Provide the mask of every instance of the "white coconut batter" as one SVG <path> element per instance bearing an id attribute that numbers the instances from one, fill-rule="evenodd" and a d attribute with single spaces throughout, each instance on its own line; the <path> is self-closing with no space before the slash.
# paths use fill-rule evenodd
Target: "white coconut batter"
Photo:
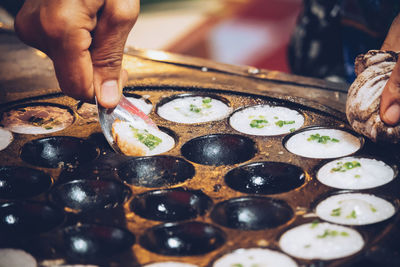
<path id="1" fill-rule="evenodd" d="M 304 118 L 298 111 L 284 107 L 276 106 L 262 105 L 247 108 L 234 113 L 229 120 L 231 127 L 238 131 L 246 134 L 262 136 L 269 136 L 285 134 L 292 132 L 300 128 L 304 123 Z"/>
<path id="2" fill-rule="evenodd" d="M 345 156 L 353 153 L 359 150 L 361 146 L 360 140 L 355 136 L 345 131 L 334 129 L 327 129 L 324 128 L 320 129 L 307 130 L 294 135 L 286 142 L 285 146 L 290 152 L 304 157 L 313 158 L 333 158 Z"/>
<path id="3" fill-rule="evenodd" d="M 200 96 L 189 96 L 187 97 L 183 97 L 177 98 L 171 101 L 166 103 L 158 108 L 157 113 L 164 119 L 179 123 L 187 123 L 185 124 L 199 123 L 223 119 L 229 115 L 231 111 L 230 107 L 221 101 L 213 98 Z"/>
<path id="4" fill-rule="evenodd" d="M 13 140 L 13 136 L 11 132 L 5 129 L 0 127 L 0 151 L 6 148 Z"/>
<path id="5" fill-rule="evenodd" d="M 317 174 L 317 179 L 322 183 L 328 186 L 341 189 L 357 189 L 359 190 L 377 187 L 388 183 L 394 179 L 394 170 L 389 166 L 383 162 L 378 160 L 367 158 L 348 157 L 332 161 L 320 168 Z"/>
<path id="6" fill-rule="evenodd" d="M 394 206 L 388 201 L 370 194 L 354 193 L 348 193 L 344 194 L 340 194 L 329 197 L 319 203 L 316 208 L 316 213 L 321 219 L 335 223 L 349 225 L 364 225 L 376 223 L 387 219 L 393 216 L 395 212 Z"/>
<path id="7" fill-rule="evenodd" d="M 289 230 L 282 235 L 279 241 L 279 244 L 282 250 L 286 253 L 297 258 L 308 259 L 313 259 L 330 260 L 345 257 L 353 254 L 361 250 L 364 245 L 364 241 L 361 235 L 356 231 L 350 228 L 329 223 L 308 223 L 296 227 Z"/>
<path id="8" fill-rule="evenodd" d="M 279 267 L 294 267 L 298 266 L 296 262 L 288 256 L 282 253 L 268 249 L 260 248 L 250 248 L 248 249 L 239 249 L 232 252 L 223 256 L 213 263 L 213 267 L 230 267 L 234 266 L 247 267 L 266 267 L 270 266 Z"/>

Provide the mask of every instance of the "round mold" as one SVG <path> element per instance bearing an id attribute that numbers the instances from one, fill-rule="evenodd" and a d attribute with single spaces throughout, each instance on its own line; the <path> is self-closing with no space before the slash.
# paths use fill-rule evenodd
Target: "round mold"
<path id="1" fill-rule="evenodd" d="M 209 224 L 198 222 L 185 222 L 183 223 L 168 223 L 148 229 L 145 232 L 141 237 L 139 243 L 145 248 L 150 251 L 158 254 L 176 256 L 188 256 L 205 254 L 218 248 L 224 244 L 226 238 L 224 232 L 218 228 Z"/>
<path id="2" fill-rule="evenodd" d="M 42 233 L 50 230 L 63 223 L 65 216 L 63 212 L 51 206 L 35 202 L 28 203 L 24 202 L 10 202 L 8 203 L 3 203 L 0 207 L 0 231 L 1 235 L 21 235 Z"/>
<path id="3" fill-rule="evenodd" d="M 257 151 L 255 142 L 249 138 L 240 135 L 228 134 L 214 134 L 212 135 L 208 135 L 195 138 L 189 141 L 182 146 L 181 151 L 182 155 L 187 159 L 196 163 L 207 165 L 213 165 L 217 166 L 224 165 L 229 165 L 244 162 L 254 157 Z"/>
<path id="4" fill-rule="evenodd" d="M 299 129 L 303 126 L 305 120 L 304 115 L 297 110 L 283 106 L 263 104 L 264 105 L 259 105 L 243 107 L 232 113 L 228 121 L 230 126 L 237 131 L 246 134 L 260 136 L 275 136 L 284 135 Z"/>
<path id="5" fill-rule="evenodd" d="M 397 202 L 393 199 L 383 196 L 349 190 L 340 190 L 342 191 L 337 191 L 320 196 L 312 205 L 315 213 L 320 219 L 331 223 L 350 226 L 359 226 L 376 224 L 386 221 L 395 216 L 399 208 Z"/>
<path id="6" fill-rule="evenodd" d="M 63 130 L 75 122 L 75 114 L 71 108 L 59 104 L 51 103 L 44 103 L 32 103 L 19 105 L 11 107 L 4 112 L 1 119 L 1 123 L 6 128 L 15 133 L 24 134 L 47 134 L 57 132 Z"/>
<path id="7" fill-rule="evenodd" d="M 178 123 L 189 124 L 204 123 L 221 120 L 227 117 L 231 113 L 232 109 L 228 100 L 220 96 L 212 94 L 199 93 L 195 94 L 188 93 L 186 94 L 174 95 L 163 99 L 156 105 L 156 113 L 163 119 Z M 210 102 L 204 102 L 207 98 Z"/>
<path id="8" fill-rule="evenodd" d="M 195 173 L 194 166 L 181 158 L 170 156 L 154 156 L 150 157 L 142 157 L 134 158 L 126 162 L 119 167 L 118 176 L 119 174 L 120 179 L 131 185 L 140 186 L 151 188 L 169 186 L 183 182 L 193 177 Z"/>
<path id="9" fill-rule="evenodd" d="M 101 225 L 89 225 L 85 224 L 65 228 L 62 230 L 64 246 L 68 256 L 73 258 L 84 259 L 94 259 L 116 254 L 129 248 L 135 243 L 135 235 L 125 229 Z"/>
<path id="10" fill-rule="evenodd" d="M 189 219 L 202 215 L 208 210 L 212 203 L 211 199 L 200 190 L 186 190 L 182 188 L 160 190 L 147 192 L 136 196 L 132 201 L 129 208 L 135 213 L 144 218 L 152 220 L 163 221 L 177 221 Z"/>
<path id="11" fill-rule="evenodd" d="M 286 136 L 282 142 L 284 147 L 291 153 L 306 158 L 325 159 L 329 159 L 342 157 L 352 155 L 361 150 L 364 145 L 364 138 L 352 131 L 344 128 L 317 126 L 311 126 L 292 133 Z"/>
<path id="12" fill-rule="evenodd" d="M 80 138 L 63 136 L 56 136 L 54 137 L 48 137 L 31 141 L 25 144 L 22 148 L 21 153 L 21 157 L 24 161 L 37 166 L 49 168 L 55 168 L 61 165 L 65 166 L 69 164 L 73 166 L 79 165 L 79 164 L 93 160 L 98 156 L 98 150 L 93 144 Z"/>
<path id="13" fill-rule="evenodd" d="M 47 174 L 42 171 L 26 167 L 12 166 L 5 166 L 0 168 L 0 198 L 7 199 L 11 199 L 26 198 L 35 196 L 45 192 L 49 189 L 53 182 L 51 177 Z"/>
<path id="14" fill-rule="evenodd" d="M 72 181 L 58 185 L 51 190 L 49 197 L 51 201 L 58 206 L 61 207 L 81 212 L 86 211 L 100 209 L 110 209 L 122 204 L 128 199 L 131 194 L 131 192 L 129 188 L 120 182 L 115 180 L 108 179 L 106 180 L 78 180 Z"/>
<path id="15" fill-rule="evenodd" d="M 294 213 L 288 204 L 281 200 L 263 197 L 243 197 L 241 198 L 236 198 L 218 203 L 211 212 L 211 219 L 218 224 L 230 228 L 244 230 L 258 230 L 272 228 L 282 225 L 289 221 L 293 217 Z"/>
<path id="16" fill-rule="evenodd" d="M 393 163 L 389 164 L 385 162 L 385 160 L 375 157 L 365 156 L 353 156 L 351 157 L 346 157 L 333 160 L 318 165 L 315 169 L 315 175 L 318 181 L 327 186 L 334 188 L 348 190 L 359 190 L 370 189 L 385 185 L 393 181 L 398 175 L 398 171 L 397 166 Z"/>
<path id="17" fill-rule="evenodd" d="M 238 167 L 228 172 L 225 177 L 226 184 L 233 189 L 244 193 L 255 194 L 276 194 L 290 191 L 303 185 L 305 181 L 305 176 L 304 172 L 300 167 L 282 162 L 257 162 Z"/>

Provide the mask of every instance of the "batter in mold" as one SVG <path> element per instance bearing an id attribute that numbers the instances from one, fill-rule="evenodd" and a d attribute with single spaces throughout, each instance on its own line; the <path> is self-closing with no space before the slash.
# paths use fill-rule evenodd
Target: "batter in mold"
<path id="1" fill-rule="evenodd" d="M 328 186 L 341 189 L 352 189 L 359 190 L 377 187 L 388 183 L 394 179 L 394 170 L 389 166 L 383 162 L 375 159 L 355 157 L 347 157 L 329 162 L 320 168 L 317 173 L 317 179 L 322 183 Z"/>
<path id="2" fill-rule="evenodd" d="M 231 108 L 223 102 L 217 99 L 209 97 L 203 96 L 189 96 L 185 97 L 180 97 L 172 100 L 166 103 L 159 107 L 157 111 L 158 115 L 167 120 L 179 123 L 187 123 L 185 124 L 199 123 L 223 119 L 229 115 L 231 111 Z"/>
<path id="3" fill-rule="evenodd" d="M 364 225 L 376 223 L 387 219 L 393 216 L 395 212 L 394 206 L 388 201 L 370 194 L 354 193 L 348 193 L 344 194 L 338 194 L 329 197 L 319 203 L 316 208 L 316 213 L 321 219 L 335 223 L 349 225 Z"/>
<path id="4" fill-rule="evenodd" d="M 246 134 L 264 136 L 271 136 L 285 134 L 295 131 L 304 124 L 304 118 L 300 113 L 295 110 L 279 106 L 262 105 L 245 108 L 236 112 L 231 116 L 229 121 L 232 128 L 238 131 Z"/>
<path id="5" fill-rule="evenodd" d="M 3 113 L 2 121 L 1 122 L 4 127 L 15 133 L 28 134 L 46 134 L 56 132 L 64 129 L 73 123 L 75 117 L 65 108 L 48 105 L 36 105 L 21 107 Z"/>
<path id="6" fill-rule="evenodd" d="M 357 137 L 343 130 L 322 128 L 320 129 L 305 130 L 290 137 L 287 141 L 285 145 L 290 152 L 304 157 L 313 158 L 334 158 L 349 155 L 357 151 L 361 148 L 361 142 Z"/>
<path id="7" fill-rule="evenodd" d="M 230 253 L 223 256 L 213 263 L 213 267 L 266 267 L 270 266 L 279 267 L 294 267 L 298 266 L 296 262 L 288 256 L 282 253 L 272 250 L 264 248 L 251 248 L 245 249 L 241 248 L 243 249 L 238 249 Z"/>
<path id="8" fill-rule="evenodd" d="M 323 223 L 317 221 L 301 225 L 293 228 L 284 233 L 279 240 L 279 245 L 284 252 L 296 258 L 307 259 L 311 260 L 314 259 L 329 260 L 341 258 L 354 254 L 361 250 L 364 246 L 364 241 L 361 235 L 357 231 L 350 228 L 329 223 Z"/>

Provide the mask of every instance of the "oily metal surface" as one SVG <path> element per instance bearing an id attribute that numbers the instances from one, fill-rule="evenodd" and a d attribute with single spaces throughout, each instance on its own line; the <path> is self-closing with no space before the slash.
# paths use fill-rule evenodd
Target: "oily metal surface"
<path id="1" fill-rule="evenodd" d="M 298 111 L 306 118 L 303 127 L 316 126 L 330 127 L 351 130 L 342 113 L 307 100 L 275 94 L 267 95 L 250 94 L 231 90 L 219 90 L 211 88 L 159 87 L 128 87 L 124 92 L 146 96 L 154 106 L 150 116 L 158 125 L 174 133 L 176 144 L 173 149 L 163 154 L 185 160 L 195 169 L 193 174 L 172 184 L 157 184 L 147 187 L 145 182 L 123 183 L 121 168 L 133 159 L 115 154 L 103 139 L 98 122 L 88 121 L 79 116 L 77 112 L 78 102 L 61 94 L 45 95 L 21 100 L 3 105 L 1 113 L 15 105 L 34 103 L 54 103 L 70 107 L 74 112 L 75 122 L 64 130 L 48 135 L 34 135 L 14 134 L 14 141 L 0 153 L 0 166 L 22 166 L 41 170 L 54 178 L 54 183 L 50 189 L 34 197 L 13 199 L 1 199 L 2 205 L 22 201 L 46 204 L 62 210 L 66 218 L 57 217 L 49 221 L 49 229 L 33 233 L 0 237 L 0 246 L 21 248 L 33 254 L 42 266 L 81 263 L 95 264 L 101 266 L 138 266 L 152 262 L 171 261 L 186 262 L 209 267 L 216 258 L 237 248 L 256 247 L 265 247 L 280 251 L 278 244 L 279 237 L 285 230 L 302 223 L 314 221 L 313 209 L 317 200 L 327 194 L 339 191 L 321 184 L 315 177 L 316 169 L 328 160 L 310 159 L 295 155 L 286 150 L 283 144 L 284 135 L 268 137 L 245 135 L 229 127 L 228 118 L 212 122 L 193 124 L 179 124 L 165 120 L 155 113 L 157 104 L 169 97 L 182 94 L 207 95 L 221 97 L 227 100 L 232 110 L 262 104 L 281 105 Z M 288 191 L 265 195 L 241 193 L 230 188 L 224 181 L 225 174 L 239 166 L 265 161 L 287 163 L 301 168 L 305 175 L 303 184 Z M 183 191 L 201 192 L 213 202 L 208 209 L 207 202 L 198 216 L 178 217 L 177 222 L 172 219 L 147 219 L 136 214 L 131 207 L 133 199 L 140 194 L 156 190 L 174 188 Z M 215 166 L 196 163 L 185 158 L 181 151 L 182 146 L 194 138 L 213 134 L 226 134 L 249 138 L 255 143 L 256 153 L 251 158 L 238 163 Z M 29 142 L 50 136 L 55 137 L 60 136 L 77 137 L 90 142 L 98 153 L 91 160 L 74 164 L 60 164 L 55 168 L 46 168 L 25 162 L 20 157 L 23 146 Z M 257 197 L 265 197 L 267 202 L 273 204 L 272 214 L 283 212 L 286 217 L 271 226 L 240 229 L 216 224 L 212 217 L 220 214 L 211 215 L 211 211 L 217 204 L 240 197 L 251 203 L 258 203 Z M 295 259 L 300 266 L 338 266 L 355 263 L 369 255 L 375 260 L 386 259 L 389 252 L 373 254 L 391 241 L 387 239 L 398 234 L 399 215 L 397 211 L 394 217 L 384 222 L 368 226 L 354 227 L 365 237 L 366 245 L 360 253 L 343 259 L 328 261 L 312 261 Z M 150 243 L 162 235 L 171 233 L 181 237 L 181 230 L 192 233 L 203 228 L 204 236 L 193 239 L 201 245 L 187 250 L 172 250 L 173 244 L 167 248 L 161 243 Z M 375 145 L 366 140 L 364 147 L 355 154 L 381 158 L 397 167 L 400 156 L 398 147 Z M 71 198 L 66 197 L 56 201 L 54 194 L 65 191 L 52 189 L 67 183 L 74 183 L 69 188 L 79 188 L 69 192 L 76 193 L 90 186 L 91 192 L 85 191 L 88 197 L 93 197 L 93 208 L 70 202 Z M 397 176 L 393 181 L 379 188 L 361 191 L 390 197 L 398 207 L 399 180 Z M 86 251 L 83 243 L 76 242 L 82 236 L 93 241 L 94 252 Z M 90 180 L 101 181 L 78 186 L 76 180 Z M 105 187 L 108 198 L 96 199 Z M 179 192 L 176 196 L 183 201 L 186 197 Z M 111 245 L 106 242 L 110 238 L 117 244 Z M 150 232 L 160 226 L 162 231 Z M 99 233 L 109 233 L 108 239 Z M 148 172 L 161 171 L 149 168 Z M 123 197 L 114 197 L 115 192 Z M 65 243 L 75 245 L 69 248 Z M 174 201 L 167 205 L 177 205 Z M 125 184 L 126 189 L 119 189 Z M 400 258 L 393 257 L 394 262 Z"/>

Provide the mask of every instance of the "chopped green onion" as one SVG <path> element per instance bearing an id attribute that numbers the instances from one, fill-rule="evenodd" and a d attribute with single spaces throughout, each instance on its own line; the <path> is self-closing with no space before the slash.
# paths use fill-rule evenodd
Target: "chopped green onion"
<path id="1" fill-rule="evenodd" d="M 285 125 L 293 124 L 296 122 L 294 121 L 288 121 L 278 120 L 280 121 L 276 121 L 275 124 L 276 125 L 280 127 L 283 127 Z"/>
<path id="2" fill-rule="evenodd" d="M 340 207 L 336 209 L 333 209 L 330 215 L 333 216 L 340 216 L 341 212 L 341 208 Z"/>
<path id="3" fill-rule="evenodd" d="M 356 211 L 354 209 L 350 214 L 345 217 L 348 219 L 356 219 L 357 217 Z"/>
<path id="4" fill-rule="evenodd" d="M 376 212 L 378 210 L 371 204 L 370 203 L 370 208 L 372 212 Z"/>
<path id="5" fill-rule="evenodd" d="M 203 110 L 202 109 L 193 104 L 190 104 L 190 111 L 192 112 L 199 113 Z"/>
<path id="6" fill-rule="evenodd" d="M 147 131 L 146 129 L 142 130 L 137 129 L 131 126 L 130 127 L 134 133 L 134 137 L 137 139 L 147 147 L 151 150 L 152 150 L 159 145 L 162 141 L 159 137 L 155 136 Z"/>
<path id="7" fill-rule="evenodd" d="M 319 223 L 319 220 L 314 220 L 313 222 L 312 220 L 311 227 L 311 228 L 315 228 Z"/>
<path id="8" fill-rule="evenodd" d="M 256 128 L 260 129 L 265 127 L 268 122 L 267 120 L 263 119 L 253 119 L 250 123 L 250 125 L 252 128 Z"/>
<path id="9" fill-rule="evenodd" d="M 311 141 L 317 141 L 318 143 L 327 144 L 328 142 L 329 141 L 334 142 L 336 143 L 341 141 L 335 138 L 332 138 L 328 136 L 321 136 L 318 132 L 317 134 L 313 134 L 306 140 Z"/>
<path id="10" fill-rule="evenodd" d="M 293 128 L 292 128 L 288 131 L 293 132 L 297 129 Z"/>
<path id="11" fill-rule="evenodd" d="M 329 236 L 335 237 L 339 235 L 344 236 L 348 236 L 350 235 L 346 232 L 345 231 L 339 232 L 335 230 L 332 230 L 326 229 L 322 235 L 318 235 L 317 238 L 325 238 Z"/>
<path id="12" fill-rule="evenodd" d="M 351 161 L 343 163 L 342 162 L 338 162 L 337 164 L 337 167 L 331 169 L 331 172 L 346 172 L 348 170 L 355 169 L 353 168 L 361 167 L 361 163 L 357 161 Z M 358 177 L 354 176 L 357 178 L 360 178 Z"/>

